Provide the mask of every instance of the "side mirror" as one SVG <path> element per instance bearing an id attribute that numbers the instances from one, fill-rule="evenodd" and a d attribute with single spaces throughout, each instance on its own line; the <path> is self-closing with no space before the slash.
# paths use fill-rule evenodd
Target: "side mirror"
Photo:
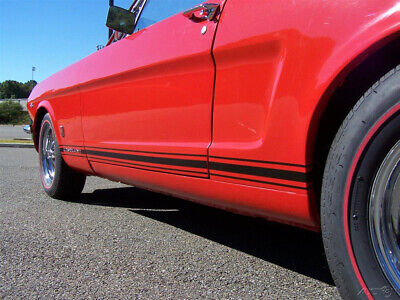
<path id="1" fill-rule="evenodd" d="M 115 6 L 110 6 L 107 19 L 106 26 L 119 32 L 121 32 L 127 34 L 132 34 L 134 30 L 135 26 L 135 24 L 136 14 L 125 9 Z"/>

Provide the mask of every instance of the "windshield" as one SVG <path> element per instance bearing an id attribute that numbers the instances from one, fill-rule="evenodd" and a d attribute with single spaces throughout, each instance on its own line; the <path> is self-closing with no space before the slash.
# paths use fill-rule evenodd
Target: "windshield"
<path id="1" fill-rule="evenodd" d="M 134 31 L 136 32 L 162 20 L 181 12 L 194 6 L 200 3 L 202 0 L 147 0 L 139 18 L 136 27 Z"/>

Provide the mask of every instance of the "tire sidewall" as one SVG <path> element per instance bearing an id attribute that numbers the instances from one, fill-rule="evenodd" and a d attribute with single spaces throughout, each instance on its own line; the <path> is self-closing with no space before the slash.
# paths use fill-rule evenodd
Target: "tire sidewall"
<path id="1" fill-rule="evenodd" d="M 60 176 L 62 165 L 61 153 L 59 147 L 55 133 L 53 123 L 51 119 L 49 114 L 46 114 L 43 119 L 41 123 L 39 138 L 39 166 L 40 174 L 42 185 L 47 194 L 51 196 L 55 195 L 59 180 L 60 180 Z M 52 182 L 48 187 L 45 182 L 43 176 L 43 170 L 42 165 L 43 153 L 42 149 L 43 145 L 43 136 L 44 130 L 46 125 L 50 126 L 52 130 L 53 138 L 55 142 L 55 171 L 54 178 Z"/>
<path id="2" fill-rule="evenodd" d="M 379 85 L 372 88 L 357 104 L 343 124 L 333 144 L 336 148 L 331 150 L 324 176 L 321 204 L 321 224 L 328 261 L 335 280 L 343 298 L 362 298 L 369 297 L 388 299 L 398 299 L 398 296 L 384 276 L 375 255 L 369 236 L 368 213 L 368 203 L 370 188 L 376 173 L 385 156 L 391 148 L 400 138 L 400 125 L 397 129 L 394 122 L 400 122 L 400 84 L 400 75 L 396 73 L 390 76 L 389 80 L 384 78 Z M 393 115 L 388 118 L 388 112 Z"/>
<path id="3" fill-rule="evenodd" d="M 351 240 L 352 249 L 356 259 L 359 262 L 358 267 L 369 290 L 373 296 L 381 296 L 387 299 L 398 299 L 396 292 L 392 289 L 390 284 L 381 270 L 379 263 L 376 258 L 375 252 L 371 242 L 369 224 L 369 203 L 371 188 L 378 170 L 386 156 L 390 150 L 400 138 L 400 129 L 395 125 L 400 123 L 400 107 L 398 104 L 390 110 L 383 118 L 389 117 L 384 124 L 375 127 L 376 132 L 370 140 L 365 140 L 367 146 L 364 150 L 358 161 L 352 162 L 358 165 L 354 173 L 350 190 L 345 197 L 348 197 L 348 221 L 349 233 Z"/>

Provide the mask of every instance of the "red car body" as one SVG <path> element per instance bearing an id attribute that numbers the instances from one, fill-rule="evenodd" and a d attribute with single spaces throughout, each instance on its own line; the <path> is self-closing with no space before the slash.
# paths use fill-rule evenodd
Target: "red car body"
<path id="1" fill-rule="evenodd" d="M 217 21 L 194 22 L 182 14 L 178 14 L 133 34 L 96 52 L 45 80 L 33 89 L 27 106 L 33 119 L 33 135 L 37 134 L 41 119 L 46 112 L 50 114 L 65 162 L 71 167 L 79 171 L 244 214 L 266 218 L 315 230 L 319 229 L 318 198 L 312 176 L 315 156 L 316 138 L 321 119 L 335 90 L 358 64 L 396 37 L 400 29 L 400 5 L 397 0 L 284 1 L 278 0 L 255 0 L 246 2 L 237 0 L 215 0 L 222 8 Z"/>

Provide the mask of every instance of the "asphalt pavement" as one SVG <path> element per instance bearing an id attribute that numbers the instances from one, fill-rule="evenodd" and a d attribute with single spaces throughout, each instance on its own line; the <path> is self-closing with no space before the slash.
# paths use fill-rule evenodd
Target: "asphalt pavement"
<path id="1" fill-rule="evenodd" d="M 27 139 L 31 138 L 31 135 L 28 134 L 23 131 L 23 125 L 14 125 L 16 126 L 10 125 L 0 125 L 0 140 L 3 139 L 7 139 L 5 140 L 12 139 Z"/>
<path id="2" fill-rule="evenodd" d="M 37 153 L 32 149 L 0 148 L 0 299 L 48 298 L 63 299 L 223 299 L 330 299 L 339 297 L 330 275 L 319 234 L 262 220 L 237 215 L 151 192 L 89 176 L 82 196 L 70 202 L 50 199 L 42 190 L 38 172 Z"/>

